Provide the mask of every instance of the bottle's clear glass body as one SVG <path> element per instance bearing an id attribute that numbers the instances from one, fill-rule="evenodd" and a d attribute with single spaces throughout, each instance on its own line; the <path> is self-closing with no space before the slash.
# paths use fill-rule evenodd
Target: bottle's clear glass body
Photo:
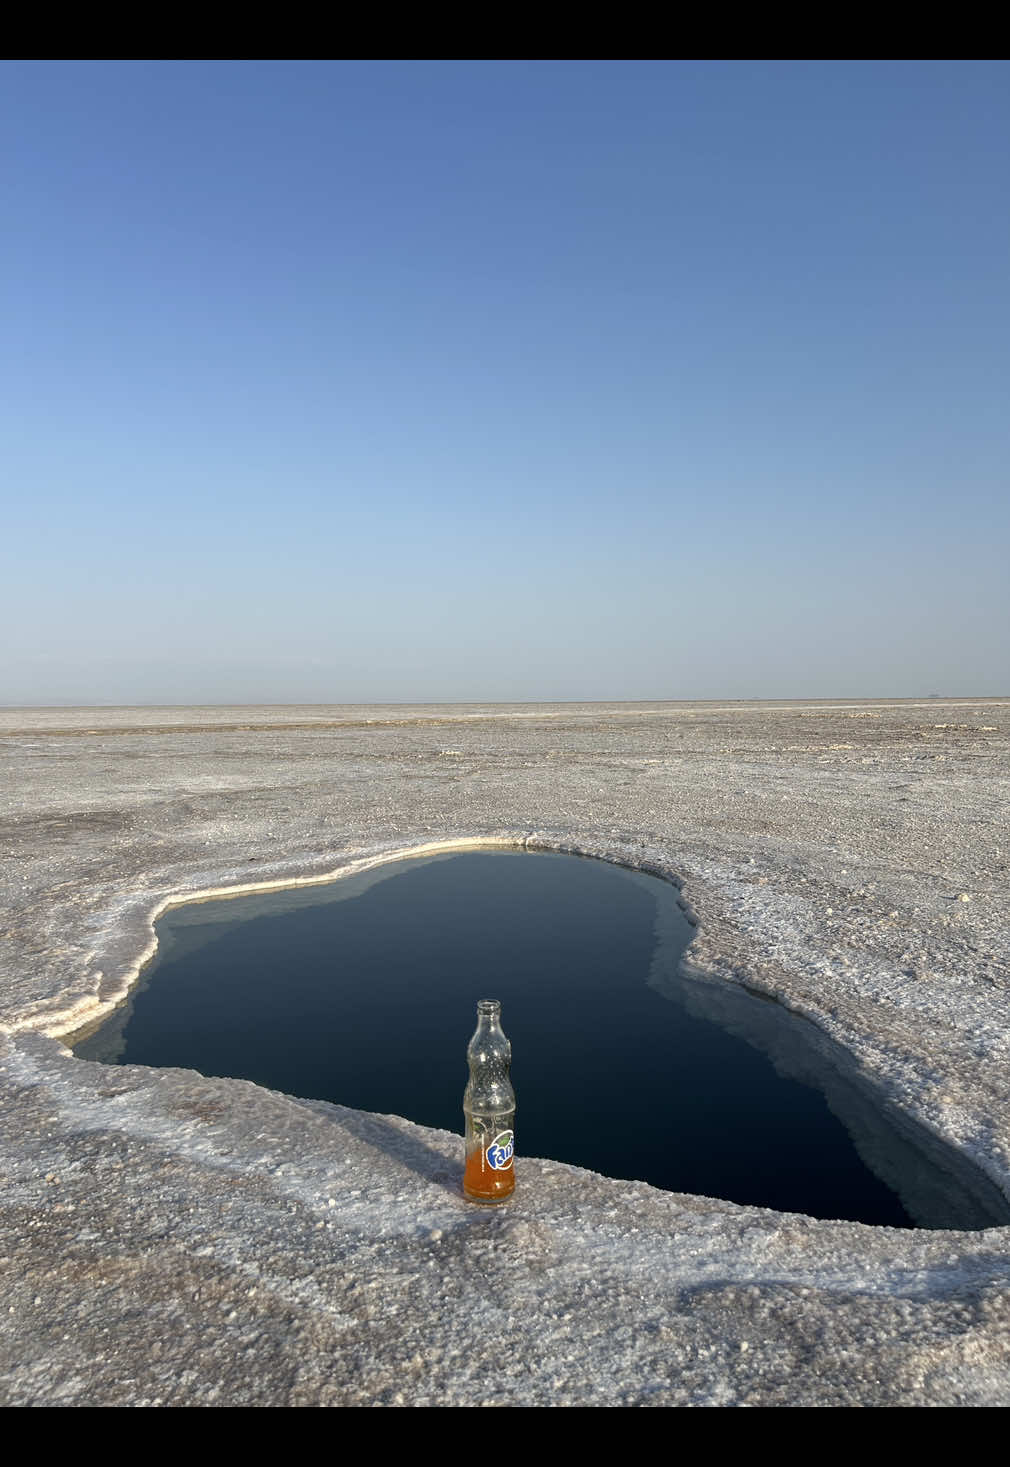
<path id="1" fill-rule="evenodd" d="M 463 1101 L 466 1124 L 466 1158 L 463 1187 L 464 1195 L 471 1201 L 494 1204 L 504 1201 L 515 1189 L 514 1150 L 515 1095 L 510 1080 L 511 1046 L 500 1025 L 500 1001 L 480 1000 L 477 1006 L 477 1027 L 466 1051 L 470 1074 Z"/>

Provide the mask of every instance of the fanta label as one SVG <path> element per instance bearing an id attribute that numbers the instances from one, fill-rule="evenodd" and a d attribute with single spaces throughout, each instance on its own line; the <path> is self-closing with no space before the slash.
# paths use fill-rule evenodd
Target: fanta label
<path id="1" fill-rule="evenodd" d="M 499 1133 L 486 1149 L 485 1155 L 489 1166 L 495 1170 L 505 1170 L 513 1166 L 514 1144 L 514 1133 L 510 1130 Z"/>

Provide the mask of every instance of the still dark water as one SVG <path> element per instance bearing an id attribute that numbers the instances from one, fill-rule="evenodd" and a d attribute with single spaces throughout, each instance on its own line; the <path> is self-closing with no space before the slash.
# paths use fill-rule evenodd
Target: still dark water
<path id="1" fill-rule="evenodd" d="M 473 851 L 394 863 L 333 884 L 177 908 L 158 921 L 159 952 L 128 1004 L 75 1050 L 83 1058 L 195 1069 L 205 1074 L 244 1077 L 271 1088 L 460 1131 L 466 1048 L 479 998 L 499 998 L 513 1051 L 518 1177 L 523 1154 L 545 1156 L 665 1188 L 826 1217 L 896 1225 L 979 1227 L 1010 1220 L 1010 1211 L 981 1175 L 869 1097 L 814 1028 L 766 1000 L 677 971 L 692 932 L 668 883 L 592 859 L 512 851 Z"/>

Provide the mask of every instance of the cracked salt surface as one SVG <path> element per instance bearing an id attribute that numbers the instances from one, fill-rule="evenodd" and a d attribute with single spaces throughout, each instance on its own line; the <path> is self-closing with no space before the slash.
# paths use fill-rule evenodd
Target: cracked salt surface
<path id="1" fill-rule="evenodd" d="M 680 880 L 700 923 L 690 959 L 709 980 L 768 993 L 810 1018 L 892 1108 L 961 1150 L 1004 1198 L 1010 1191 L 1007 863 L 1010 703 L 981 699 L 914 703 L 335 709 L 7 710 L 0 714 L 4 768 L 0 1160 L 4 1205 L 3 1401 L 8 1404 L 476 1404 L 489 1396 L 504 1404 L 1007 1404 L 1010 1400 L 1010 1229 L 924 1233 L 824 1222 L 616 1182 L 552 1162 L 527 1160 L 515 1202 L 490 1218 L 459 1199 L 460 1139 L 399 1120 L 299 1102 L 238 1081 L 209 1081 L 189 1071 L 105 1068 L 73 1059 L 55 1037 L 115 1004 L 144 958 L 158 904 L 209 889 L 309 878 L 439 841 L 504 840 L 606 856 Z"/>

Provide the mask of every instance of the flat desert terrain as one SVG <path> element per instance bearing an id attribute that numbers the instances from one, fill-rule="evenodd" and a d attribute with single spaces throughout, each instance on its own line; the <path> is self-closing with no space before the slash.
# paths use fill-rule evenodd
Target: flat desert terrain
<path id="1" fill-rule="evenodd" d="M 515 1200 L 489 1213 L 460 1199 L 461 1138 L 411 1124 L 182 1071 L 86 1064 L 60 1042 L 121 1002 L 153 948 L 153 917 L 168 904 L 216 891 L 325 880 L 408 852 L 487 842 L 574 851 L 642 868 L 675 881 L 698 929 L 687 962 L 712 985 L 744 985 L 805 1016 L 872 1148 L 878 1111 L 917 1145 L 950 1157 L 983 1209 L 1010 1199 L 1010 699 L 907 701 L 0 710 L 2 897 L 0 901 L 0 1198 L 0 1401 L 9 1405 L 679 1405 L 1010 1405 L 1010 1226 L 968 1231 L 878 1228 L 737 1206 L 523 1156 Z"/>

